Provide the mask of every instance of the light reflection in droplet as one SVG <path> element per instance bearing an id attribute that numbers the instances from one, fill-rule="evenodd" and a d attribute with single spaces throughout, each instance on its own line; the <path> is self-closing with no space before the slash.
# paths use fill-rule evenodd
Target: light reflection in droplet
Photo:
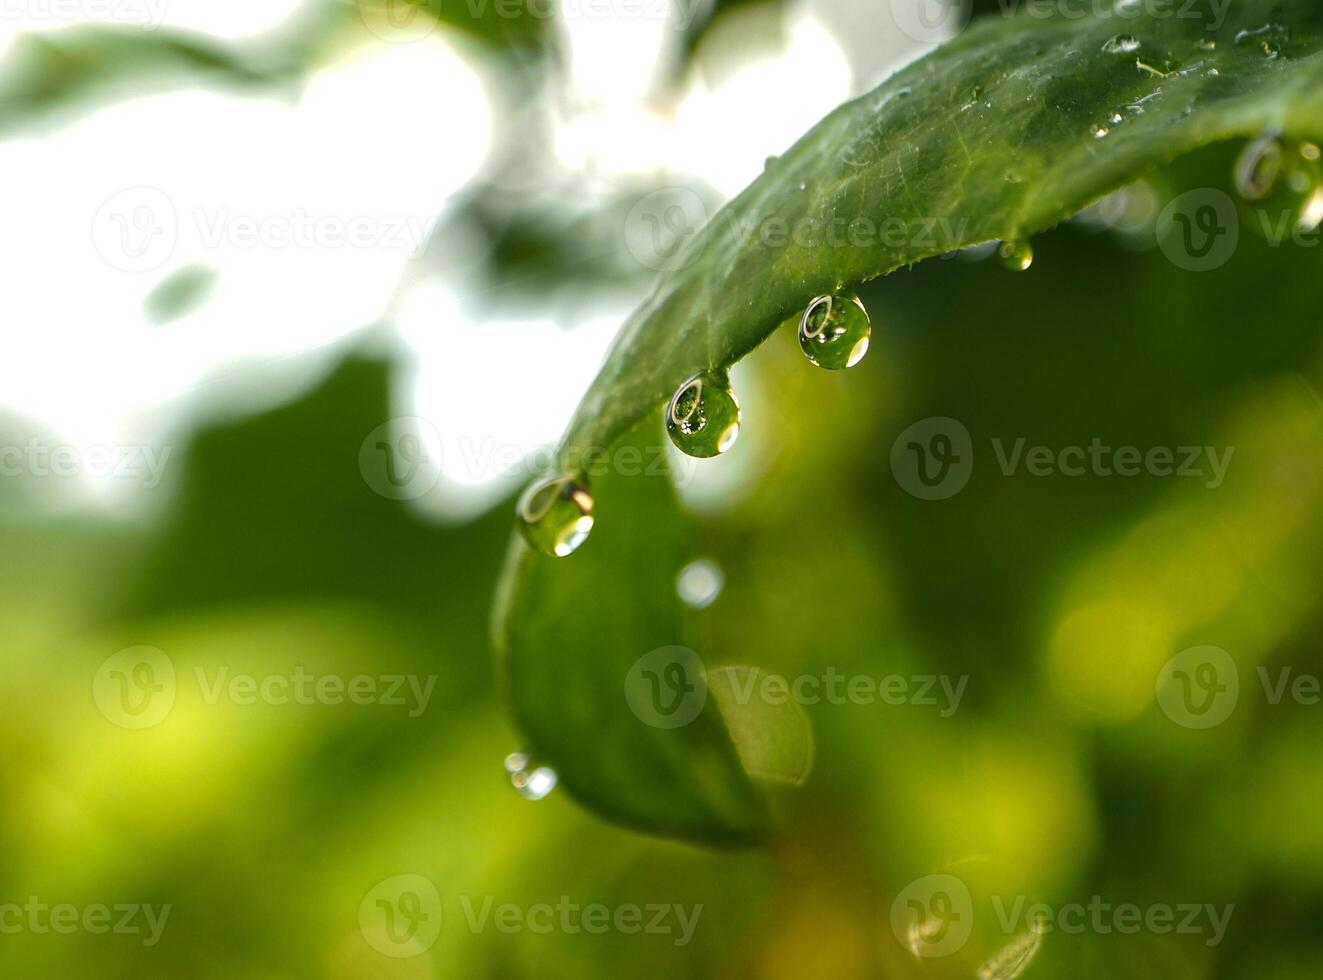
<path id="1" fill-rule="evenodd" d="M 724 586 L 724 574 L 720 566 L 712 559 L 701 558 L 693 561 L 683 567 L 677 577 L 676 589 L 679 596 L 684 603 L 694 609 L 708 608 L 719 596 Z"/>

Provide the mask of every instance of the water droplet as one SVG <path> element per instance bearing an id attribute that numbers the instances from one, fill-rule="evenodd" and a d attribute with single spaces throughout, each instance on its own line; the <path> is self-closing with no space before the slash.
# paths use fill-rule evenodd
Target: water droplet
<path id="1" fill-rule="evenodd" d="M 1306 160 L 1312 162 L 1320 160 L 1321 153 L 1320 148 L 1317 144 L 1310 142 L 1306 142 L 1300 145 L 1299 151 L 1300 155 Z"/>
<path id="2" fill-rule="evenodd" d="M 1283 49 L 1289 45 L 1291 37 L 1290 29 L 1284 25 L 1269 22 L 1256 29 L 1239 31 L 1235 36 L 1234 41 L 1236 45 L 1243 46 L 1247 45 L 1259 47 L 1268 59 L 1275 59 L 1279 57 Z"/>
<path id="3" fill-rule="evenodd" d="M 978 980 L 1017 980 L 1024 972 L 1036 956 L 1041 946 L 1045 925 L 1041 920 L 1035 919 L 1027 932 L 1022 934 L 981 965 L 978 972 Z"/>
<path id="4" fill-rule="evenodd" d="M 1034 254 L 1031 242 L 1027 240 L 1009 240 L 1002 242 L 998 248 L 998 253 L 1004 267 L 1013 271 L 1025 271 L 1033 264 Z"/>
<path id="5" fill-rule="evenodd" d="M 557 784 L 558 778 L 555 770 L 547 766 L 539 766 L 530 769 L 530 758 L 526 753 L 516 752 L 507 756 L 505 760 L 505 770 L 511 774 L 511 784 L 525 799 L 536 800 L 543 799 L 553 791 Z"/>
<path id="6" fill-rule="evenodd" d="M 504 762 L 504 767 L 507 773 L 512 774 L 523 771 L 528 767 L 529 758 L 526 753 L 518 752 L 514 752 L 506 756 Z"/>
<path id="7" fill-rule="evenodd" d="M 1132 35 L 1116 35 L 1102 44 L 1102 50 L 1107 53 L 1118 53 L 1127 54 L 1136 51 L 1140 46 L 1140 42 Z"/>
<path id="8" fill-rule="evenodd" d="M 1281 167 L 1282 149 L 1280 138 L 1275 132 L 1268 132 L 1248 143 L 1239 156 L 1234 167 L 1234 181 L 1238 192 L 1245 200 L 1261 200 L 1272 190 Z"/>
<path id="9" fill-rule="evenodd" d="M 718 564 L 710 559 L 697 559 L 684 566 L 678 574 L 676 585 L 677 593 L 683 602 L 692 608 L 702 609 L 711 605 L 719 596 L 724 585 L 724 574 Z"/>
<path id="10" fill-rule="evenodd" d="M 1317 230 L 1323 223 L 1323 187 L 1316 186 L 1301 208 L 1297 221 L 1297 229 L 1303 233 L 1311 233 Z"/>
<path id="11" fill-rule="evenodd" d="M 1212 77 L 1217 77 L 1221 74 L 1217 68 L 1211 68 L 1206 72 L 1207 76 Z"/>
<path id="12" fill-rule="evenodd" d="M 764 171 L 769 170 L 778 162 L 779 158 L 777 155 L 771 155 L 766 157 L 764 163 Z"/>
<path id="13" fill-rule="evenodd" d="M 846 293 L 834 293 L 817 296 L 808 305 L 800 320 L 799 335 L 801 348 L 810 362 L 817 366 L 831 370 L 837 370 L 852 367 L 860 361 L 867 352 L 871 334 L 870 318 L 858 296 Z"/>
<path id="14" fill-rule="evenodd" d="M 1109 133 L 1109 128 L 1104 125 L 1095 123 L 1091 126 L 1090 131 L 1095 138 L 1100 139 L 1106 137 Z"/>
<path id="15" fill-rule="evenodd" d="M 593 526 L 593 499 L 585 483 L 567 475 L 553 475 L 539 480 L 530 485 L 519 498 L 517 509 L 520 529 L 528 543 L 539 552 L 555 557 L 567 556 L 578 549 L 587 538 Z"/>
<path id="16" fill-rule="evenodd" d="M 713 372 L 703 372 L 692 377 L 679 387 L 667 408 L 666 426 L 669 436 L 678 449 L 690 456 L 709 458 L 725 452 L 732 446 L 738 435 L 740 422 L 740 409 L 727 380 Z"/>
<path id="17" fill-rule="evenodd" d="M 1120 124 L 1124 119 L 1123 115 L 1119 112 L 1114 112 L 1109 115 L 1109 122 L 1113 124 Z"/>
<path id="18" fill-rule="evenodd" d="M 1195 41 L 1195 46 L 1202 50 L 1211 51 L 1216 49 L 1216 40 L 1211 38 L 1202 38 Z"/>

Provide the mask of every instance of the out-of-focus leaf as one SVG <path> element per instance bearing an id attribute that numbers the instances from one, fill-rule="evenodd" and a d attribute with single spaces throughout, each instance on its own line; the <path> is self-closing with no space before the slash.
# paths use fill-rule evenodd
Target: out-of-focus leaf
<path id="1" fill-rule="evenodd" d="M 639 427 L 611 456 L 610 471 L 593 485 L 600 494 L 594 517 L 611 525 L 614 532 L 564 560 L 537 554 L 517 536 L 512 545 L 496 615 L 496 640 L 514 716 L 536 756 L 556 768 L 562 784 L 587 805 L 613 819 L 655 832 L 711 841 L 741 841 L 761 835 L 767 818 L 764 801 L 742 766 L 714 698 L 710 698 L 700 661 L 686 651 L 682 610 L 675 592 L 675 576 L 687 558 L 687 531 L 677 509 L 664 456 L 659 420 L 654 417 Z"/>

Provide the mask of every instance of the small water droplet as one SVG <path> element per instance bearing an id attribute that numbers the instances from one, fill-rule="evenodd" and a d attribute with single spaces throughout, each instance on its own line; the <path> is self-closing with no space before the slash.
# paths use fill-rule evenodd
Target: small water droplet
<path id="1" fill-rule="evenodd" d="M 724 586 L 724 573 L 718 564 L 710 559 L 697 559 L 684 566 L 678 574 L 676 584 L 677 594 L 686 605 L 696 609 L 708 608 L 719 596 Z"/>
<path id="2" fill-rule="evenodd" d="M 769 170 L 778 162 L 779 158 L 777 155 L 771 155 L 766 157 L 764 163 L 764 171 Z"/>
<path id="3" fill-rule="evenodd" d="M 1219 77 L 1220 73 L 1217 68 L 1210 68 L 1206 73 L 1208 77 Z"/>
<path id="4" fill-rule="evenodd" d="M 1202 50 L 1211 51 L 1216 49 L 1216 40 L 1211 38 L 1202 38 L 1195 41 L 1195 46 Z"/>
<path id="5" fill-rule="evenodd" d="M 1268 132 L 1247 144 L 1236 161 L 1234 169 L 1234 181 L 1238 192 L 1245 200 L 1261 200 L 1272 190 L 1281 167 L 1282 157 L 1282 146 L 1278 133 Z"/>
<path id="6" fill-rule="evenodd" d="M 682 384 L 671 399 L 667 410 L 666 425 L 669 436 L 678 449 L 690 456 L 709 458 L 726 452 L 737 439 L 740 423 L 740 409 L 726 378 L 713 372 L 701 372 Z"/>
<path id="7" fill-rule="evenodd" d="M 526 753 L 520 752 L 514 752 L 506 756 L 504 762 L 504 767 L 507 773 L 513 774 L 524 771 L 527 767 L 529 762 L 529 757 Z"/>
<path id="8" fill-rule="evenodd" d="M 871 322 L 865 308 L 857 296 L 851 293 L 832 293 L 816 297 L 808 305 L 800 319 L 799 336 L 801 348 L 810 362 L 817 366 L 831 370 L 837 370 L 855 366 L 868 351 L 871 333 Z"/>
<path id="9" fill-rule="evenodd" d="M 1124 118 L 1120 112 L 1113 112 L 1108 116 L 1110 123 L 1117 124 L 1123 122 Z"/>
<path id="10" fill-rule="evenodd" d="M 1115 35 L 1102 44 L 1102 50 L 1106 53 L 1114 53 L 1129 54 L 1139 49 L 1141 43 L 1133 35 Z"/>
<path id="11" fill-rule="evenodd" d="M 1034 259 L 1034 253 L 1031 242 L 1027 240 L 1008 240 L 1002 242 L 998 248 L 998 253 L 1003 266 L 1013 271 L 1024 271 L 1030 268 Z"/>
<path id="12" fill-rule="evenodd" d="M 567 475 L 553 475 L 533 482 L 519 498 L 517 509 L 519 527 L 528 543 L 539 552 L 555 557 L 564 557 L 577 550 L 587 538 L 593 526 L 593 499 L 585 483 Z"/>
<path id="13" fill-rule="evenodd" d="M 1093 136 L 1098 139 L 1106 137 L 1109 133 L 1109 128 L 1104 125 L 1095 123 L 1091 126 L 1090 131 Z"/>
<path id="14" fill-rule="evenodd" d="M 1241 46 L 1254 46 L 1260 48 L 1268 59 L 1276 59 L 1290 43 L 1291 33 L 1289 28 L 1280 24 L 1271 22 L 1254 29 L 1238 31 L 1234 39 L 1235 44 Z"/>
<path id="15" fill-rule="evenodd" d="M 535 801 L 543 799 L 555 789 L 559 778 L 553 768 L 541 766 L 531 770 L 518 772 L 511 776 L 511 782 L 517 792 L 526 799 Z"/>
<path id="16" fill-rule="evenodd" d="M 1321 153 L 1320 148 L 1317 144 L 1310 142 L 1304 142 L 1299 148 L 1300 155 L 1306 160 L 1312 162 L 1320 160 Z"/>

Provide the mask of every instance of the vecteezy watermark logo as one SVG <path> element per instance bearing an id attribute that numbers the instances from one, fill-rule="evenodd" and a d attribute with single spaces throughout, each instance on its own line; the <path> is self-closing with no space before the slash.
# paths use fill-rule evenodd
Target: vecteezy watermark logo
<path id="1" fill-rule="evenodd" d="M 345 704 L 365 706 L 405 707 L 409 718 L 417 718 L 427 710 L 439 675 L 396 674 L 366 675 L 316 674 L 299 665 L 288 673 L 274 672 L 261 675 L 233 673 L 227 665 L 211 670 L 199 665 L 192 672 L 203 704 L 214 707 L 223 700 L 240 707 L 262 704 L 280 707 L 291 704 L 335 706 Z M 97 671 L 93 681 L 93 698 L 104 716 L 115 724 L 132 729 L 151 727 L 161 722 L 172 711 L 179 682 L 171 658 L 158 648 L 141 646 L 122 650 L 108 658 Z"/>
<path id="2" fill-rule="evenodd" d="M 703 709 L 708 693 L 704 665 L 696 652 L 684 646 L 665 646 L 647 653 L 634 662 L 625 679 L 624 690 L 626 702 L 635 715 L 648 726 L 664 729 L 679 728 L 692 722 Z"/>
<path id="3" fill-rule="evenodd" d="M 384 497 L 395 500 L 415 499 L 429 492 L 437 483 L 441 475 L 442 443 L 440 433 L 429 420 L 416 416 L 402 416 L 389 420 L 373 429 L 361 443 L 358 457 L 360 472 L 370 488 Z"/>
<path id="4" fill-rule="evenodd" d="M 969 679 L 968 675 L 953 676 L 945 674 L 886 675 L 878 677 L 867 674 L 844 674 L 829 666 L 820 674 L 799 674 L 792 679 L 780 674 L 751 670 L 732 674 L 731 694 L 735 704 L 746 705 L 754 701 L 776 706 L 793 701 L 806 707 L 823 703 L 834 705 L 872 705 L 880 703 L 891 706 L 911 705 L 921 707 L 935 707 L 940 718 L 949 718 L 958 710 Z"/>
<path id="5" fill-rule="evenodd" d="M 1131 478 L 1143 475 L 1165 478 L 1199 478 L 1207 489 L 1216 489 L 1224 483 L 1236 448 L 1207 445 L 1153 446 L 1143 448 L 1132 445 L 1113 446 L 1096 437 L 1085 443 L 1057 447 L 1029 443 L 1025 437 L 1010 438 L 993 437 L 989 443 L 1000 473 L 1007 478 L 1016 476 L 1081 478 L 1086 476 Z M 929 500 L 941 500 L 960 492 L 968 482 L 974 461 L 969 432 L 957 420 L 941 417 L 922 420 L 905 430 L 892 446 L 891 467 L 898 484 L 913 496 Z"/>
<path id="6" fill-rule="evenodd" d="M 1037 951 L 1039 936 L 1055 931 L 1071 936 L 1089 932 L 1099 935 L 1148 933 L 1202 936 L 1206 946 L 1213 947 L 1223 941 L 1235 904 L 1190 903 L 1152 903 L 1115 902 L 1096 894 L 1085 901 L 1069 902 L 1055 906 L 1008 892 L 981 893 L 976 905 L 969 884 L 953 873 L 938 873 L 919 878 L 904 888 L 893 901 L 891 912 L 892 931 L 899 942 L 918 958 L 951 957 L 963 949 L 976 928 L 983 941 L 1001 937 L 993 946 L 999 949 L 974 976 L 986 977 L 1011 975 L 994 969 L 1009 958 L 1023 962 Z"/>
<path id="7" fill-rule="evenodd" d="M 0 445 L 0 477 L 70 478 L 85 477 L 95 479 L 138 480 L 143 489 L 151 490 L 160 485 L 173 450 L 171 446 L 94 445 L 81 447 L 64 444 L 49 445 L 34 438 L 28 438 L 26 445 Z"/>
<path id="8" fill-rule="evenodd" d="M 155 726 L 169 714 L 174 704 L 176 693 L 176 677 L 172 661 L 162 650 L 147 646 L 135 646 L 118 651 L 103 662 L 94 676 L 92 690 L 94 700 L 103 715 L 113 723 L 127 729 L 142 729 Z"/>
<path id="9" fill-rule="evenodd" d="M 142 945 L 148 947 L 157 945 L 173 906 L 169 902 L 159 907 L 140 903 L 122 903 L 111 905 L 95 903 L 80 907 L 69 903 L 49 904 L 40 900 L 38 896 L 29 896 L 25 903 L 0 903 L 0 934 L 9 935 L 21 933 L 69 935 L 80 931 L 96 935 L 106 934 L 142 936 Z"/>
<path id="10" fill-rule="evenodd" d="M 1205 729 L 1218 725 L 1228 718 L 1236 706 L 1239 696 L 1239 675 L 1235 661 L 1227 651 L 1219 647 L 1206 645 L 1185 650 L 1168 659 L 1159 673 L 1156 684 L 1156 698 L 1163 712 L 1176 723 L 1189 729 Z"/>
<path id="11" fill-rule="evenodd" d="M 972 440 L 966 427 L 957 420 L 947 417 L 930 417 L 915 423 L 903 431 L 893 443 L 890 459 L 891 470 L 900 487 L 914 497 L 925 500 L 942 500 L 959 493 L 969 481 L 973 466 Z"/>
<path id="12" fill-rule="evenodd" d="M 375 885 L 361 900 L 358 915 L 360 930 L 368 944 L 383 955 L 394 958 L 406 958 L 420 955 L 432 947 L 439 937 L 442 926 L 442 907 L 440 894 L 435 884 L 426 877 L 415 874 L 401 874 L 383 880 Z"/>
<path id="13" fill-rule="evenodd" d="M 102 204 L 93 217 L 91 229 L 92 242 L 97 252 L 109 265 L 123 272 L 142 273 L 157 269 L 167 262 L 173 254 L 178 238 L 178 219 L 175 206 L 167 194 L 155 187 L 139 186 L 125 189 L 113 195 Z"/>
<path id="14" fill-rule="evenodd" d="M 504 935 L 526 931 L 541 935 L 559 932 L 569 935 L 584 933 L 597 936 L 612 931 L 625 935 L 647 934 L 673 936 L 673 946 L 685 947 L 692 939 L 704 907 L 701 903 L 689 906 L 678 903 L 622 903 L 611 907 L 603 903 L 581 904 L 562 894 L 554 906 L 549 902 L 534 903 L 526 906 L 508 902 L 497 905 L 495 896 L 485 895 L 478 902 L 473 896 L 461 895 L 459 900 L 467 928 L 474 934 L 484 932 L 489 924 Z"/>
<path id="15" fill-rule="evenodd" d="M 896 938 L 918 958 L 931 958 L 949 956 L 960 950 L 968 940 L 973 928 L 974 909 L 970 890 L 963 880 L 952 874 L 931 874 L 913 881 L 896 896 L 891 909 L 891 927 Z"/>
<path id="16" fill-rule="evenodd" d="M 0 22 L 17 19 L 32 22 L 92 22 L 128 26 L 138 26 L 145 30 L 154 30 L 162 24 L 169 0 L 0 0 Z"/>
<path id="17" fill-rule="evenodd" d="M 685 187 L 668 187 L 651 192 L 639 200 L 630 210 L 625 220 L 624 237 L 626 248 L 643 267 L 660 272 L 674 271 L 696 261 L 703 251 L 698 243 L 708 217 L 706 207 L 697 193 Z"/>
<path id="18" fill-rule="evenodd" d="M 936 43 L 955 36 L 968 24 L 972 14 L 972 0 L 891 0 L 890 7 L 895 24 L 902 33 L 913 40 L 925 43 Z"/>
<path id="19" fill-rule="evenodd" d="M 1219 268 L 1230 260 L 1236 249 L 1239 236 L 1239 223 L 1236 205 L 1227 193 L 1214 188 L 1198 188 L 1179 195 L 1167 204 L 1159 214 L 1155 228 L 1159 248 L 1169 261 L 1180 268 L 1194 272 L 1204 272 Z"/>

